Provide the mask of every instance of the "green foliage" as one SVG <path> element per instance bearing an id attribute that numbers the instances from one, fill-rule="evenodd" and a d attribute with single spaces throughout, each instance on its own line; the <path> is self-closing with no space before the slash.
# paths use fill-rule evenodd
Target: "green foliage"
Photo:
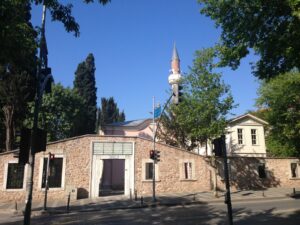
<path id="1" fill-rule="evenodd" d="M 33 99 L 34 89 L 35 85 L 35 81 L 34 77 L 26 72 L 19 73 L 13 70 L 15 68 L 10 68 L 10 70 L 6 72 L 0 73 L 0 100 L 2 119 L 3 124 L 5 128 L 5 146 L 6 151 L 10 151 L 13 147 L 16 130 L 19 130 L 26 115 L 28 111 L 27 104 L 29 101 Z"/>
<path id="2" fill-rule="evenodd" d="M 294 146 L 289 145 L 289 143 L 287 142 L 282 142 L 278 139 L 277 135 L 273 135 L 273 134 L 271 131 L 266 137 L 266 144 L 268 155 L 278 157 L 284 157 L 299 156 L 299 152 L 298 154 Z"/>
<path id="3" fill-rule="evenodd" d="M 292 154 L 288 156 L 300 156 L 300 73 L 296 71 L 293 72 L 286 73 L 278 76 L 267 83 L 267 82 L 262 83 L 259 92 L 259 97 L 257 101 L 258 106 L 263 108 L 267 108 L 269 109 L 266 114 L 267 120 L 271 126 L 271 137 L 268 148 L 272 152 L 273 150 L 276 155 L 280 146 L 275 148 L 274 146 L 279 143 L 285 148 L 283 149 L 289 149 L 288 154 Z"/>
<path id="4" fill-rule="evenodd" d="M 213 71 L 215 67 L 214 61 L 215 57 L 215 50 L 212 48 L 196 52 L 196 57 L 191 68 L 189 73 L 183 81 L 183 102 L 177 106 L 173 105 L 168 109 L 166 114 L 162 118 L 162 125 L 163 129 L 159 135 L 160 138 L 165 138 L 166 142 L 185 148 L 189 150 L 194 148 L 198 144 L 214 138 L 224 133 L 226 125 L 226 116 L 233 107 L 233 99 L 231 95 L 229 87 L 221 79 L 221 74 L 217 73 Z"/>
<path id="5" fill-rule="evenodd" d="M 73 90 L 69 88 L 64 88 L 61 84 L 57 84 L 52 86 L 52 92 L 43 96 L 42 104 L 40 108 L 39 121 L 39 127 L 46 130 L 48 137 L 48 141 L 54 141 L 74 136 L 75 131 L 76 127 L 76 122 L 81 121 L 84 116 L 82 110 L 84 107 L 83 99 Z M 31 114 L 25 124 L 28 127 L 32 128 L 32 123 L 34 108 L 34 103 L 31 103 Z"/>
<path id="6" fill-rule="evenodd" d="M 84 101 L 85 117 L 78 126 L 78 131 L 77 135 L 87 134 L 94 133 L 96 129 L 96 110 L 97 112 L 96 102 L 97 98 L 96 93 L 97 89 L 95 85 L 95 65 L 94 58 L 93 54 L 89 54 L 85 61 L 79 64 L 75 73 L 74 88 Z"/>
<path id="7" fill-rule="evenodd" d="M 125 115 L 124 111 L 120 112 L 116 102 L 115 102 L 113 97 L 109 97 L 111 98 L 101 98 L 101 108 L 98 109 L 98 125 L 97 123 L 98 128 L 104 125 L 109 124 L 116 122 L 124 122 L 125 120 Z"/>
<path id="8" fill-rule="evenodd" d="M 242 58 L 249 54 L 249 49 L 253 49 L 260 58 L 254 68 L 254 74 L 261 79 L 269 79 L 281 73 L 286 72 L 295 67 L 300 69 L 300 46 L 299 42 L 300 36 L 300 4 L 298 0 L 281 0 L 263 1 L 259 0 L 243 1 L 230 0 L 226 1 L 212 0 L 198 0 L 202 5 L 201 13 L 206 15 L 215 21 L 216 26 L 222 28 L 221 41 L 219 47 L 219 51 L 221 59 L 220 65 L 225 66 L 229 66 L 234 69 L 238 67 Z"/>
<path id="9" fill-rule="evenodd" d="M 79 25 L 76 21 L 74 17 L 72 15 L 72 9 L 73 5 L 70 3 L 65 4 L 67 5 L 61 4 L 59 0 L 29 0 L 33 3 L 38 4 L 43 4 L 44 1 L 46 6 L 49 11 L 50 11 L 51 15 L 53 21 L 58 21 L 62 22 L 67 32 L 74 32 L 74 36 L 79 36 L 80 32 L 79 31 Z M 109 0 L 98 0 L 99 3 L 104 5 L 111 1 Z M 92 3 L 95 1 L 93 0 L 83 0 L 84 3 Z"/>
<path id="10" fill-rule="evenodd" d="M 36 49 L 37 48 L 36 41 L 37 34 L 30 22 L 30 1 L 22 0 L 17 0 L 13 1 L 9 0 L 2 0 L 0 6 L 0 31 L 1 29 L 0 42 L 0 100 L 2 119 L 2 123 L 5 127 L 5 141 L 6 151 L 12 150 L 15 133 L 25 116 L 27 107 L 26 106 L 28 101 L 33 98 L 35 87 Z"/>
<path id="11" fill-rule="evenodd" d="M 36 58 L 35 56 L 37 47 L 36 42 L 37 33 L 33 28 L 30 22 L 31 17 L 30 12 L 31 9 L 29 0 L 13 0 L 15 1 L 7 0 L 2 0 L 0 6 L 0 28 L 1 32 L 0 39 L 0 66 L 2 71 L 10 70 L 8 69 L 12 68 L 17 69 L 17 67 L 19 71 L 32 71 L 33 68 L 35 68 Z"/>
<path id="12" fill-rule="evenodd" d="M 261 108 L 255 111 L 249 111 L 247 112 L 257 117 L 266 121 L 268 120 L 267 115 L 267 114 L 269 110 L 268 108 Z"/>

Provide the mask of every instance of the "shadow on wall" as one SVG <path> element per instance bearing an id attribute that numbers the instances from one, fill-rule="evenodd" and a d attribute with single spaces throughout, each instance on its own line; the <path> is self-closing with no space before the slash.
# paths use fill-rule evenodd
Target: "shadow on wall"
<path id="1" fill-rule="evenodd" d="M 150 134 L 143 132 L 141 132 L 137 135 L 140 137 L 151 140 L 153 139 L 153 136 L 149 135 Z"/>
<path id="2" fill-rule="evenodd" d="M 261 158 L 240 157 L 232 158 L 234 157 L 228 159 L 228 169 L 229 173 L 230 185 L 234 187 L 238 190 L 262 190 L 267 188 L 276 187 L 280 185 L 280 180 L 275 177 L 273 172 L 269 170 L 266 166 L 265 160 Z M 218 174 L 221 178 L 221 182 L 225 185 L 224 174 L 223 159 L 218 157 L 217 162 L 217 168 Z"/>
<path id="3" fill-rule="evenodd" d="M 231 140 L 229 146 L 230 146 L 230 150 L 228 154 L 232 154 L 239 153 L 242 148 L 242 146 L 237 144 L 233 144 Z M 228 147 L 227 148 L 228 150 Z"/>
<path id="4" fill-rule="evenodd" d="M 84 188 L 78 188 L 77 193 L 77 199 L 82 199 L 90 197 L 89 196 L 89 192 Z"/>

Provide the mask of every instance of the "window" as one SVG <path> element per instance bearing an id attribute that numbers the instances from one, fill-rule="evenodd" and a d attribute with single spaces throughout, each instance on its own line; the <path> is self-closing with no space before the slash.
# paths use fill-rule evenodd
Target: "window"
<path id="1" fill-rule="evenodd" d="M 190 162 L 186 162 L 182 165 L 184 165 L 184 179 L 192 179 L 192 163 Z"/>
<path id="2" fill-rule="evenodd" d="M 251 135 L 252 145 L 256 145 L 257 143 L 257 133 L 256 129 L 251 129 Z"/>
<path id="3" fill-rule="evenodd" d="M 238 137 L 238 144 L 242 145 L 243 143 L 243 130 L 241 129 L 237 129 Z"/>
<path id="4" fill-rule="evenodd" d="M 195 160 L 193 159 L 180 159 L 179 162 L 179 179 L 182 181 L 195 181 L 196 179 L 195 165 Z"/>
<path id="5" fill-rule="evenodd" d="M 146 163 L 145 166 L 145 180 L 152 180 L 153 178 L 153 163 Z"/>
<path id="6" fill-rule="evenodd" d="M 7 173 L 7 178 L 6 189 L 21 189 L 23 188 L 24 172 L 24 165 L 20 165 L 17 163 L 10 163 L 8 164 Z"/>
<path id="7" fill-rule="evenodd" d="M 298 164 L 296 163 L 292 163 L 290 164 L 291 166 L 291 177 L 294 178 L 298 178 Z"/>
<path id="8" fill-rule="evenodd" d="M 262 164 L 258 165 L 258 170 L 259 178 L 266 178 L 265 164 L 264 163 L 260 163 Z"/>
<path id="9" fill-rule="evenodd" d="M 58 188 L 62 187 L 62 176 L 63 162 L 63 158 L 55 158 L 51 160 L 50 159 L 49 168 L 49 172 L 48 187 L 51 188 Z M 44 158 L 43 168 L 42 181 L 42 188 L 45 188 L 46 174 L 47 164 L 48 158 Z"/>

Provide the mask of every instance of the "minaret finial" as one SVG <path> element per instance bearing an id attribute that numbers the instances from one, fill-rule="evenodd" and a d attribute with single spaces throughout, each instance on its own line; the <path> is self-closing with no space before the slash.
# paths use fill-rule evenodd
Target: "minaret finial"
<path id="1" fill-rule="evenodd" d="M 178 54 L 176 47 L 176 43 L 174 41 L 173 51 L 172 56 L 172 60 L 180 60 Z"/>

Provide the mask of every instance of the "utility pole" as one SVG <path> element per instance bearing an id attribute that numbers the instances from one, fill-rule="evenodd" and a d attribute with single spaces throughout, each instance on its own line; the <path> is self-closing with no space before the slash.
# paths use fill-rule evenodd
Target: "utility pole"
<path id="1" fill-rule="evenodd" d="M 31 147 L 29 151 L 29 156 L 27 168 L 28 173 L 26 183 L 26 189 L 27 193 L 26 194 L 24 218 L 24 225 L 30 225 L 31 215 L 32 200 L 33 184 L 34 170 L 35 156 L 35 152 L 39 150 L 35 148 L 35 141 L 37 137 L 39 108 L 41 101 L 41 99 L 47 83 L 52 79 L 52 75 L 48 73 L 41 84 L 42 70 L 46 71 L 48 68 L 47 52 L 47 48 L 45 34 L 46 7 L 44 3 L 43 5 L 42 22 L 40 43 L 39 60 L 37 68 L 36 79 L 37 77 L 37 83 L 35 99 L 34 111 L 33 126 L 32 130 Z"/>
<path id="2" fill-rule="evenodd" d="M 227 204 L 228 215 L 228 219 L 229 225 L 233 225 L 232 205 L 231 202 L 230 188 L 229 179 L 228 168 L 227 155 L 225 139 L 225 135 L 223 135 L 222 134 L 221 139 L 222 146 L 221 146 L 224 159 L 224 172 L 226 188 L 225 199 L 225 204 Z"/>
<path id="3" fill-rule="evenodd" d="M 44 202 L 44 206 L 43 210 L 46 211 L 47 209 L 47 194 L 49 185 L 48 181 L 49 183 L 49 170 L 50 162 L 51 154 L 49 151 L 48 155 L 47 164 L 44 180 L 45 180 L 45 191 Z"/>
<path id="4" fill-rule="evenodd" d="M 156 131 L 155 116 L 155 98 L 153 95 L 153 122 L 152 120 L 153 126 L 153 146 L 154 156 L 155 156 L 156 154 L 155 145 L 155 135 Z M 153 160 L 153 175 L 152 184 L 153 192 L 152 201 L 155 202 L 156 202 L 156 198 L 155 185 L 155 169 L 156 161 L 155 157 L 154 157 Z"/>

